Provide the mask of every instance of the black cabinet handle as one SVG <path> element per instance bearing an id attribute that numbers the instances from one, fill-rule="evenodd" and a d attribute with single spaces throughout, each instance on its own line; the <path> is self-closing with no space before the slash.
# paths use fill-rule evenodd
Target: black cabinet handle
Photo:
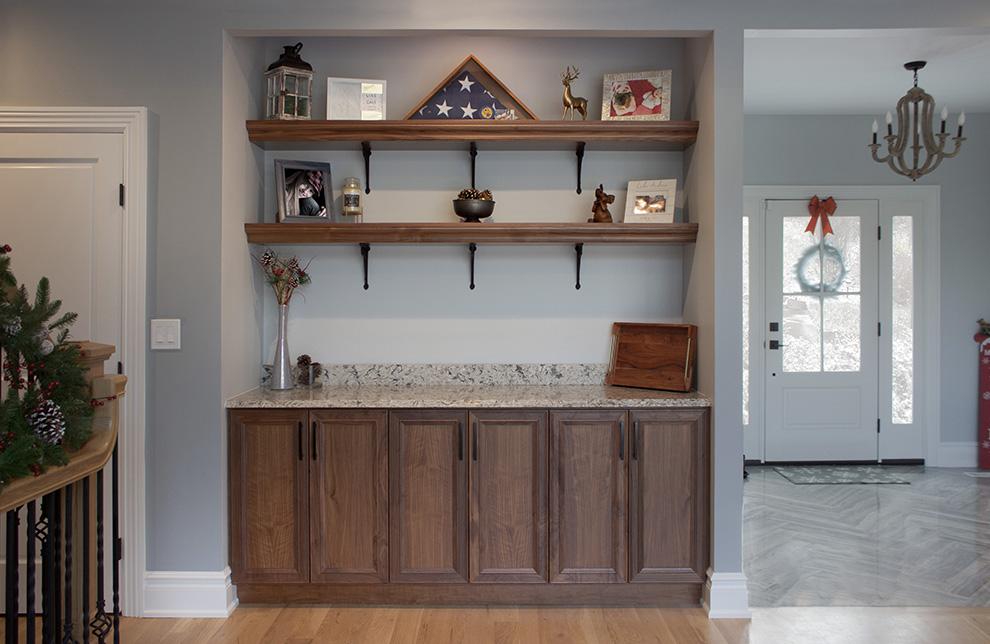
<path id="1" fill-rule="evenodd" d="M 301 420 L 298 423 L 298 458 L 301 462 L 303 459 L 303 424 Z"/>
<path id="2" fill-rule="evenodd" d="M 315 461 L 317 460 L 317 422 L 313 420 L 312 425 L 312 460 Z"/>
<path id="3" fill-rule="evenodd" d="M 473 424 L 472 454 L 473 461 L 478 461 L 478 424 L 476 420 Z"/>
<path id="4" fill-rule="evenodd" d="M 632 452 L 632 456 L 633 460 L 638 460 L 638 421 L 634 421 L 633 436 Z"/>
<path id="5" fill-rule="evenodd" d="M 459 460 L 463 461 L 463 422 L 459 420 L 458 435 L 458 456 Z"/>
<path id="6" fill-rule="evenodd" d="M 624 460 L 624 421 L 620 421 L 620 435 L 619 456 L 620 460 Z"/>

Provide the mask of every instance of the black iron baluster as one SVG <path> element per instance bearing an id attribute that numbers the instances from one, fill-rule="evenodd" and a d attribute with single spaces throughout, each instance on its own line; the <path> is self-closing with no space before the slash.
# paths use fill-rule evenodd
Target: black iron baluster
<path id="1" fill-rule="evenodd" d="M 35 563 L 37 530 L 36 521 L 36 501 L 32 501 L 27 504 L 26 524 L 27 522 L 26 542 L 26 643 L 35 643 L 36 618 L 35 601 L 36 565 Z"/>
<path id="2" fill-rule="evenodd" d="M 73 539 L 72 512 L 73 494 L 74 485 L 69 485 L 64 488 L 65 494 L 64 535 L 64 565 L 65 571 L 64 584 L 64 615 L 62 644 L 76 644 L 72 631 L 73 618 L 72 609 Z"/>
<path id="3" fill-rule="evenodd" d="M 81 508 L 83 513 L 82 520 L 82 560 L 81 564 L 82 572 L 82 584 L 81 605 L 83 617 L 82 622 L 83 644 L 90 644 L 90 633 L 86 623 L 86 618 L 88 614 L 90 599 L 89 593 L 90 585 L 90 560 L 89 556 L 90 548 L 90 480 L 88 476 L 82 480 L 82 499 Z"/>
<path id="4" fill-rule="evenodd" d="M 111 499 L 113 551 L 112 572 L 113 616 L 114 644 L 120 644 L 119 632 L 120 606 L 119 601 L 119 589 L 120 585 L 119 574 L 119 563 L 122 557 L 122 544 L 120 540 L 119 525 L 119 461 L 118 454 L 119 443 L 114 446 L 111 460 L 113 469 L 112 474 L 112 501 Z"/>
<path id="5" fill-rule="evenodd" d="M 52 543 L 51 555 L 52 561 L 52 570 L 50 591 L 52 606 L 50 629 L 50 639 L 45 642 L 56 642 L 58 637 L 58 630 L 62 620 L 62 596 L 60 592 L 60 587 L 62 572 L 61 554 L 63 521 L 62 510 L 62 495 L 68 492 L 65 487 L 53 493 L 52 512 L 52 521 L 50 527 L 50 539 Z"/>
<path id="6" fill-rule="evenodd" d="M 97 563 L 97 595 L 96 608 L 93 619 L 90 624 L 93 633 L 98 639 L 99 644 L 105 644 L 106 638 L 110 628 L 110 621 L 105 611 L 104 552 L 104 471 L 100 470 L 97 474 L 96 481 L 96 515 L 97 519 L 96 526 L 96 533 L 97 547 L 96 551 Z"/>
<path id="7" fill-rule="evenodd" d="M 38 524 L 39 539 L 41 543 L 42 561 L 42 640 L 46 644 L 54 641 L 54 618 L 55 610 L 54 597 L 55 593 L 54 570 L 55 559 L 53 543 L 54 525 L 54 509 L 56 502 L 54 491 L 42 498 L 42 517 Z"/>
<path id="8" fill-rule="evenodd" d="M 5 644 L 17 644 L 18 624 L 18 530 L 18 508 L 6 512 L 6 584 L 5 639 Z"/>

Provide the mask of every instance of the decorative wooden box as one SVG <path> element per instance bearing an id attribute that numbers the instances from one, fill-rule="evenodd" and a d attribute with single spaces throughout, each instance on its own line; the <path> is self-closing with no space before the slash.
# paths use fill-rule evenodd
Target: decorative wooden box
<path id="1" fill-rule="evenodd" d="M 693 325 L 676 324 L 620 323 L 613 323 L 611 355 L 605 381 L 608 385 L 614 385 L 686 392 L 691 390 L 697 339 L 697 327 Z"/>

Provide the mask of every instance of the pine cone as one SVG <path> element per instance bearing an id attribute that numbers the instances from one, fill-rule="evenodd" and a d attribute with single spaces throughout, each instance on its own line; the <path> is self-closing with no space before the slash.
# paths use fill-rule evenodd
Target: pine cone
<path id="1" fill-rule="evenodd" d="M 261 264 L 266 267 L 272 266 L 275 262 L 275 256 L 270 250 L 266 250 L 262 256 L 260 260 Z"/>
<path id="2" fill-rule="evenodd" d="M 300 367 L 307 366 L 313 363 L 311 357 L 307 354 L 303 354 L 297 357 L 297 363 Z"/>
<path id="3" fill-rule="evenodd" d="M 62 441 L 65 431 L 65 422 L 63 413 L 57 404 L 50 400 L 45 399 L 27 416 L 28 424 L 39 438 L 49 444 L 55 445 Z"/>

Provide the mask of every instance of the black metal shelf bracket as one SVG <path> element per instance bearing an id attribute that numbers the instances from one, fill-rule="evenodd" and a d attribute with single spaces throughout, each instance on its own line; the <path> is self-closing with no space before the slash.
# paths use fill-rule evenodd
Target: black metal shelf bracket
<path id="1" fill-rule="evenodd" d="M 364 283 L 363 288 L 367 291 L 369 288 L 369 283 L 368 279 L 369 271 L 369 255 L 371 247 L 369 243 L 359 243 L 362 258 L 364 277 Z"/>
<path id="2" fill-rule="evenodd" d="M 576 191 L 578 195 L 582 193 L 581 181 L 582 177 L 582 168 L 586 142 L 581 141 L 577 143 L 576 151 L 577 163 L 577 187 Z"/>
<path id="3" fill-rule="evenodd" d="M 366 141 L 362 141 L 361 144 L 364 160 L 365 174 L 365 193 L 369 195 L 371 191 L 370 184 L 370 159 L 372 152 L 370 142 Z"/>
<path id="4" fill-rule="evenodd" d="M 470 284 L 469 289 L 474 290 L 475 288 L 475 256 L 477 249 L 477 244 L 473 242 L 469 244 L 470 262 Z"/>
<path id="5" fill-rule="evenodd" d="M 578 243 L 575 245 L 576 257 L 576 283 L 575 287 L 578 291 L 581 287 L 581 264 L 583 252 L 584 243 Z"/>
<path id="6" fill-rule="evenodd" d="M 473 189 L 476 188 L 476 159 L 478 155 L 478 151 L 476 142 L 472 141 L 470 144 L 471 170 L 471 186 Z"/>

